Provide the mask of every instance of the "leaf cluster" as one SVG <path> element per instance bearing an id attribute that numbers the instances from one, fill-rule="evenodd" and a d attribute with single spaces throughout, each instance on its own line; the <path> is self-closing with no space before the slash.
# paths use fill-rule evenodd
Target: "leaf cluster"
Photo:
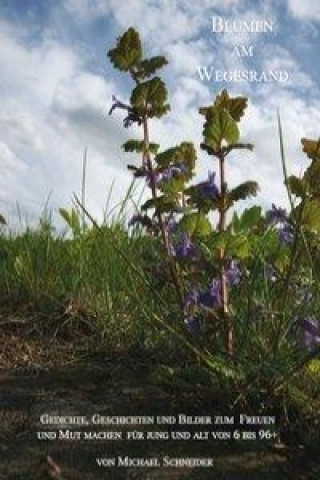
<path id="1" fill-rule="evenodd" d="M 178 210 L 178 197 L 175 195 L 162 195 L 155 198 L 152 198 L 148 200 L 142 205 L 141 209 L 144 211 L 151 209 L 153 209 L 158 213 L 167 213 L 174 212 Z"/>
<path id="2" fill-rule="evenodd" d="M 246 181 L 228 192 L 227 195 L 227 204 L 229 209 L 235 202 L 236 202 L 240 200 L 244 200 L 250 197 L 255 196 L 257 195 L 259 188 L 258 183 L 254 181 Z"/>
<path id="3" fill-rule="evenodd" d="M 303 138 L 301 141 L 302 142 L 303 150 L 311 160 L 311 163 L 304 173 L 304 175 L 300 178 L 294 175 L 290 176 L 288 179 L 288 186 L 292 194 L 302 199 L 309 198 L 316 198 L 320 197 L 320 139 L 317 141 Z"/>
<path id="4" fill-rule="evenodd" d="M 150 80 L 140 83 L 133 89 L 130 100 L 131 105 L 134 111 L 141 117 L 148 116 L 149 118 L 156 117 L 160 118 L 170 110 L 170 106 L 166 103 L 168 95 L 167 89 L 164 82 L 158 77 L 155 77 Z"/>
<path id="5" fill-rule="evenodd" d="M 320 140 L 303 139 L 301 140 L 304 152 L 311 160 L 311 162 L 301 178 L 293 175 L 288 178 L 287 184 L 289 189 L 292 194 L 301 199 L 300 204 L 292 211 L 292 216 L 295 220 L 300 222 L 303 227 L 310 231 L 320 232 L 320 156 Z"/>
<path id="6" fill-rule="evenodd" d="M 143 58 L 143 50 L 139 34 L 134 28 L 130 27 L 122 36 L 118 38 L 116 46 L 108 51 L 108 56 L 114 67 L 121 71 L 129 73 L 135 82 L 136 85 L 132 92 L 130 102 L 135 121 L 146 116 L 150 118 L 155 117 L 161 117 L 169 111 L 170 107 L 167 101 L 168 93 L 164 82 L 158 77 L 151 78 L 158 70 L 162 68 L 168 63 L 165 57 L 161 56 L 155 56 L 148 59 Z"/>
<path id="7" fill-rule="evenodd" d="M 122 149 L 123 148 L 125 152 L 130 152 L 141 153 L 145 152 L 145 141 L 141 140 L 130 139 L 122 145 Z M 160 147 L 160 145 L 155 143 L 150 142 L 148 147 L 148 151 L 153 154 L 156 154 Z"/>
<path id="8" fill-rule="evenodd" d="M 247 106 L 247 97 L 230 97 L 227 91 L 223 90 L 220 95 L 217 96 L 212 106 L 202 107 L 199 109 L 199 113 L 205 116 L 205 121 L 203 129 L 204 143 L 200 146 L 210 154 L 217 155 L 221 150 L 224 144 L 231 146 L 237 143 L 240 135 L 237 123 L 239 122 L 244 113 Z"/>
<path id="9" fill-rule="evenodd" d="M 179 223 L 179 227 L 182 232 L 186 233 L 192 237 L 205 237 L 209 235 L 212 231 L 212 227 L 210 222 L 204 213 L 200 212 L 194 212 L 192 213 L 188 213 L 183 216 Z"/>
<path id="10" fill-rule="evenodd" d="M 142 80 L 150 77 L 159 69 L 163 68 L 168 63 L 165 57 L 161 56 L 155 56 L 148 59 L 143 59 L 143 52 L 142 45 L 139 34 L 133 27 L 130 27 L 122 36 L 117 39 L 117 43 L 114 48 L 109 50 L 107 54 L 114 67 L 121 71 L 130 72 L 135 80 Z"/>

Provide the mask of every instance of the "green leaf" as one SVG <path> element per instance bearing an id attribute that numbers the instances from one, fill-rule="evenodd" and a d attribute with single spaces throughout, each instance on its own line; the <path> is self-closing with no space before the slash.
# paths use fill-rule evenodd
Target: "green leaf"
<path id="1" fill-rule="evenodd" d="M 320 199 L 314 199 L 309 201 L 303 206 L 299 206 L 298 209 L 303 207 L 303 215 L 302 222 L 303 226 L 307 228 L 308 230 L 320 233 Z"/>
<path id="2" fill-rule="evenodd" d="M 317 140 L 313 140 L 302 138 L 301 142 L 303 146 L 303 151 L 306 153 L 309 158 L 314 159 L 320 160 L 320 139 L 316 141 Z"/>
<path id="3" fill-rule="evenodd" d="M 139 64 L 138 67 L 137 76 L 141 79 L 147 78 L 151 76 L 159 69 L 160 69 L 165 66 L 168 62 L 165 57 L 161 56 L 156 56 L 149 59 L 142 60 Z"/>
<path id="4" fill-rule="evenodd" d="M 228 91 L 224 89 L 221 94 L 217 96 L 213 106 L 218 108 L 227 110 L 232 118 L 237 122 L 239 122 L 241 118 L 244 114 L 245 110 L 247 107 L 247 103 L 248 99 L 245 97 L 229 97 Z M 212 107 L 201 107 L 198 112 L 206 116 L 208 111 Z"/>
<path id="5" fill-rule="evenodd" d="M 176 146 L 159 153 L 155 158 L 155 161 L 160 168 L 165 168 L 169 166 L 170 165 L 178 163 L 181 159 L 180 150 L 179 151 L 179 146 Z"/>
<path id="6" fill-rule="evenodd" d="M 240 220 L 241 229 L 245 231 L 251 230 L 254 227 L 258 224 L 261 219 L 262 214 L 262 210 L 260 206 L 255 206 L 245 209 L 242 214 Z"/>
<path id="7" fill-rule="evenodd" d="M 147 210 L 153 208 L 158 212 L 162 213 L 163 212 L 171 212 L 171 211 L 176 209 L 177 205 L 176 198 L 173 196 L 164 195 L 156 198 L 147 200 L 142 206 L 141 209 L 143 210 Z"/>
<path id="8" fill-rule="evenodd" d="M 245 234 L 232 234 L 230 230 L 219 232 L 213 232 L 207 240 L 206 238 L 206 245 L 211 253 L 211 259 L 215 258 L 218 259 L 219 253 L 219 249 L 225 249 L 228 255 L 229 256 L 236 257 L 240 259 L 247 259 L 250 255 L 250 242 Z M 210 259 L 209 255 L 207 253 L 207 258 Z"/>
<path id="9" fill-rule="evenodd" d="M 246 181 L 228 192 L 227 196 L 227 200 L 230 207 L 233 203 L 240 200 L 244 200 L 251 196 L 256 196 L 258 192 L 259 188 L 257 182 L 253 181 Z"/>
<path id="10" fill-rule="evenodd" d="M 180 220 L 179 225 L 182 231 L 189 234 L 191 236 L 197 236 L 201 237 L 209 235 L 212 231 L 212 227 L 210 222 L 206 216 L 202 213 L 191 213 L 187 214 Z"/>
<path id="11" fill-rule="evenodd" d="M 184 178 L 172 178 L 172 179 L 158 183 L 157 187 L 158 186 L 159 190 L 163 192 L 168 194 L 172 194 L 182 192 L 184 191 L 185 182 Z"/>
<path id="12" fill-rule="evenodd" d="M 3 217 L 0 213 L 0 224 L 2 225 L 6 225 L 7 224 L 5 219 L 4 216 Z"/>
<path id="13" fill-rule="evenodd" d="M 130 101 L 133 108 L 138 114 L 143 115 L 147 113 L 149 117 L 160 117 L 166 113 L 170 108 L 169 104 L 165 104 L 168 96 L 167 89 L 164 82 L 158 77 L 153 77 L 155 78 L 139 84 L 133 89 Z"/>
<path id="14" fill-rule="evenodd" d="M 71 225 L 71 219 L 70 214 L 66 209 L 62 208 L 60 208 L 59 211 L 59 213 L 61 216 L 70 227 Z"/>
<path id="15" fill-rule="evenodd" d="M 187 182 L 188 181 L 193 177 L 197 156 L 197 154 L 194 146 L 192 142 L 182 142 L 180 145 L 180 154 L 181 158 L 180 160 L 185 166 L 187 171 L 184 175 L 184 176 Z"/>
<path id="16" fill-rule="evenodd" d="M 72 208 L 70 212 L 63 208 L 59 208 L 59 212 L 61 216 L 65 221 L 71 229 L 73 233 L 75 236 L 79 234 L 80 234 L 81 230 L 80 220 L 78 212 L 73 208 Z"/>
<path id="17" fill-rule="evenodd" d="M 71 224 L 74 235 L 77 235 L 81 233 L 80 217 L 78 212 L 73 208 L 72 207 L 71 214 Z"/>
<path id="18" fill-rule="evenodd" d="M 140 153 L 144 152 L 145 148 L 145 144 L 144 141 L 137 140 L 131 139 L 124 143 L 122 146 L 125 152 L 135 152 Z M 154 143 L 150 143 L 149 146 L 149 150 L 152 154 L 156 154 L 158 150 L 160 147 L 158 144 Z"/>
<path id="19" fill-rule="evenodd" d="M 203 130 L 204 144 L 208 147 L 216 151 L 220 149 L 222 145 L 222 141 L 225 140 L 229 145 L 234 144 L 238 141 L 239 137 L 239 130 L 237 125 L 235 121 L 227 111 L 216 107 L 209 107 L 206 114 L 206 119 Z"/>
<path id="20" fill-rule="evenodd" d="M 246 235 L 230 235 L 228 242 L 226 247 L 229 255 L 234 256 L 242 260 L 248 258 L 250 255 L 250 244 Z"/>
<path id="21" fill-rule="evenodd" d="M 304 197 L 306 193 L 306 182 L 302 179 L 299 178 L 294 175 L 292 175 L 288 177 L 287 182 L 290 192 L 294 195 L 300 198 Z"/>
<path id="22" fill-rule="evenodd" d="M 199 241 L 198 244 L 204 257 L 207 261 L 211 261 L 213 257 L 213 253 L 211 249 L 203 241 Z"/>
<path id="23" fill-rule="evenodd" d="M 234 120 L 238 123 L 243 115 L 244 115 L 248 100 L 246 97 L 239 96 L 233 98 L 229 96 L 228 92 L 224 89 L 217 97 L 214 105 L 217 107 L 226 109 Z"/>
<path id="24" fill-rule="evenodd" d="M 255 206 L 245 209 L 240 217 L 236 212 L 234 213 L 231 224 L 233 229 L 234 233 L 246 232 L 250 231 L 259 224 L 262 216 L 262 210 L 260 206 Z"/>
<path id="25" fill-rule="evenodd" d="M 239 233 L 241 230 L 241 225 L 238 213 L 235 211 L 233 214 L 231 222 L 232 229 L 235 233 Z"/>
<path id="26" fill-rule="evenodd" d="M 319 159 L 314 159 L 311 163 L 311 164 L 307 169 L 304 174 L 303 181 L 306 184 L 305 188 L 308 188 L 309 192 L 313 195 L 318 196 L 320 195 L 320 156 Z"/>
<path id="27" fill-rule="evenodd" d="M 227 246 L 229 240 L 230 234 L 230 232 L 226 231 L 220 231 L 222 232 L 215 231 L 217 232 L 212 232 L 207 241 L 206 242 L 209 249 L 214 252 L 214 256 L 215 255 L 217 254 L 217 250 L 223 248 L 224 250 Z"/>
<path id="28" fill-rule="evenodd" d="M 108 56 L 114 67 L 122 71 L 129 71 L 134 67 L 141 61 L 142 55 L 142 48 L 140 39 L 139 34 L 135 29 L 131 27 L 119 38 L 118 38 L 116 47 L 108 52 Z"/>

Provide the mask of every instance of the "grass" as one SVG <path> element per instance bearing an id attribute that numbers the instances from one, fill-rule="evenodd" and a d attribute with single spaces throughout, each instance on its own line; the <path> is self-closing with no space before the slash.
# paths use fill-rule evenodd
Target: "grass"
<path id="1" fill-rule="evenodd" d="M 50 223 L 41 221 L 36 229 L 28 229 L 23 233 L 16 235 L 0 236 L 0 253 L 1 257 L 0 268 L 1 275 L 0 286 L 3 312 L 41 315 L 47 323 L 53 316 L 69 314 L 69 316 L 86 318 L 93 328 L 103 336 L 107 333 L 108 341 L 115 346 L 119 341 L 116 337 L 130 330 L 130 335 L 126 335 L 123 339 L 132 339 L 140 333 L 135 334 L 133 326 L 128 321 L 128 311 L 132 312 L 134 319 L 136 309 L 129 294 L 132 287 L 132 276 L 124 262 L 115 252 L 111 245 L 115 241 L 120 242 L 122 247 L 134 261 L 140 260 L 144 242 L 140 237 L 130 238 L 119 224 L 103 228 L 103 236 L 94 229 L 84 231 L 81 235 L 71 238 L 61 235 L 54 235 Z"/>
<path id="2" fill-rule="evenodd" d="M 67 334 L 78 338 L 77 331 L 91 339 L 91 352 L 100 348 L 115 351 L 125 351 L 158 359 L 159 366 L 154 373 L 155 380 L 165 388 L 183 392 L 197 388 L 206 396 L 216 395 L 218 389 L 228 405 L 256 412 L 276 411 L 283 425 L 289 422 L 298 438 L 308 445 L 314 445 L 316 436 L 315 426 L 319 404 L 319 397 L 317 360 L 299 346 L 298 332 L 292 319 L 296 312 L 288 307 L 277 313 L 280 285 L 267 282 L 264 274 L 265 256 L 248 261 L 247 266 L 251 272 L 231 294 L 236 328 L 237 348 L 235 358 L 231 360 L 223 351 L 221 336 L 211 327 L 201 339 L 185 334 L 179 314 L 174 308 L 170 290 L 154 272 L 154 267 L 161 257 L 157 240 L 136 230 L 128 232 L 123 222 L 119 220 L 106 224 L 73 230 L 73 234 L 56 234 L 46 216 L 40 220 L 38 226 L 15 235 L 8 233 L 0 236 L 0 279 L 1 313 L 7 317 L 37 318 L 41 329 L 55 336 Z M 263 237 L 257 240 L 256 248 L 261 254 L 260 242 L 267 243 Z M 301 315 L 306 311 L 302 305 Z"/>

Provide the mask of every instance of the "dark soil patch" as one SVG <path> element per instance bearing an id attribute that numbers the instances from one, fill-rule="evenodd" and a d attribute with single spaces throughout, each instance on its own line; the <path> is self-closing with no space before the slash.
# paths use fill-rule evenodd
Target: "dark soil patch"
<path id="1" fill-rule="evenodd" d="M 281 454 L 269 445 L 255 445 L 245 446 L 230 442 L 208 441 L 203 442 L 163 440 L 158 441 L 62 440 L 38 440 L 36 431 L 53 429 L 40 424 L 40 416 L 45 413 L 52 415 L 81 415 L 91 418 L 93 414 L 107 415 L 163 415 L 184 413 L 201 415 L 209 411 L 212 415 L 221 413 L 223 406 L 220 399 L 211 397 L 201 406 L 196 392 L 186 394 L 165 390 L 154 383 L 152 374 L 157 367 L 157 360 L 131 353 L 101 353 L 83 357 L 88 340 L 79 335 L 78 343 L 60 335 L 53 337 L 32 329 L 26 332 L 26 325 L 18 324 L 2 327 L 1 336 L 0 377 L 0 480 L 23 480 L 62 479 L 66 480 L 141 479 L 253 480 L 320 479 L 319 465 L 301 449 L 283 449 Z M 127 455 L 134 457 L 190 457 L 215 458 L 211 468 L 102 468 L 97 466 L 96 457 L 115 457 Z M 98 431 L 115 430 L 121 431 L 121 427 L 100 427 L 89 427 Z M 149 429 L 153 427 L 140 427 L 140 430 Z M 83 427 L 71 427 L 76 431 Z"/>

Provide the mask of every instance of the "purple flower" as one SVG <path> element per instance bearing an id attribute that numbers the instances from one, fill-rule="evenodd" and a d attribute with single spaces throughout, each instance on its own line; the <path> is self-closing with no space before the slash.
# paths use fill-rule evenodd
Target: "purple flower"
<path id="1" fill-rule="evenodd" d="M 128 111 L 128 115 L 124 118 L 123 123 L 124 127 L 127 128 L 131 126 L 136 121 L 139 125 L 143 122 L 142 121 L 141 117 L 135 112 L 131 106 L 124 103 L 119 100 L 113 95 L 112 94 L 112 99 L 113 103 L 109 111 L 109 115 L 111 115 L 115 109 L 120 109 Z"/>
<path id="2" fill-rule="evenodd" d="M 213 279 L 210 287 L 199 295 L 199 304 L 204 307 L 210 308 L 214 308 L 220 306 L 221 306 L 222 302 L 221 295 L 221 284 L 220 280 L 214 279 Z"/>
<path id="3" fill-rule="evenodd" d="M 266 212 L 266 220 L 268 224 L 275 226 L 280 224 L 280 227 L 277 232 L 279 241 L 284 244 L 292 243 L 294 235 L 292 230 L 292 226 L 290 225 L 287 213 L 285 209 L 276 207 L 273 203 L 271 210 Z"/>
<path id="4" fill-rule="evenodd" d="M 174 255 L 178 258 L 185 258 L 195 256 L 197 252 L 197 250 L 190 237 L 186 234 L 181 234 L 179 238 L 179 242 L 178 243 L 174 248 Z"/>
<path id="5" fill-rule="evenodd" d="M 170 166 L 162 172 L 162 181 L 168 181 L 172 179 L 172 178 L 176 178 L 179 177 L 185 173 L 186 173 L 186 167 L 183 163 L 179 163 L 181 164 Z"/>
<path id="6" fill-rule="evenodd" d="M 145 175 L 146 177 L 146 182 L 149 188 L 151 188 L 153 184 L 156 185 L 159 183 L 161 176 L 162 175 L 158 172 L 152 171 L 146 171 Z"/>
<path id="7" fill-rule="evenodd" d="M 186 317 L 185 316 L 184 322 L 187 329 L 190 333 L 195 334 L 199 332 L 200 328 L 199 320 L 197 318 L 190 316 Z"/>
<path id="8" fill-rule="evenodd" d="M 178 178 L 186 173 L 187 170 L 185 165 L 182 163 L 178 163 L 180 164 L 169 166 L 160 173 L 159 174 L 157 178 L 157 184 L 162 182 L 166 182 L 171 180 L 174 178 Z"/>
<path id="9" fill-rule="evenodd" d="M 215 172 L 209 172 L 208 174 L 208 178 L 206 181 L 202 182 L 197 185 L 197 188 L 201 197 L 205 199 L 207 198 L 215 200 L 219 195 L 219 190 L 215 183 Z"/>
<path id="10" fill-rule="evenodd" d="M 240 273 L 241 273 L 235 260 L 232 260 L 228 269 L 226 272 L 226 276 L 227 280 L 230 285 L 238 285 L 240 281 Z"/>
<path id="11" fill-rule="evenodd" d="M 109 111 L 109 115 L 111 115 L 115 109 L 120 108 L 118 109 L 123 109 L 127 111 L 131 108 L 130 107 L 119 100 L 113 95 L 112 94 L 112 99 L 113 103 Z"/>
<path id="12" fill-rule="evenodd" d="M 309 349 L 320 343 L 320 324 L 318 319 L 317 319 L 313 316 L 309 316 L 302 320 L 301 325 L 301 326 L 303 333 L 303 342 L 306 348 Z"/>
<path id="13" fill-rule="evenodd" d="M 294 235 L 293 234 L 292 229 L 290 225 L 286 224 L 278 230 L 278 237 L 279 241 L 283 244 L 289 244 L 293 242 Z"/>
<path id="14" fill-rule="evenodd" d="M 278 207 L 276 207 L 273 203 L 272 206 L 271 210 L 267 211 L 266 214 L 266 218 L 267 222 L 271 225 L 275 225 L 281 223 L 286 223 L 288 220 L 288 216 L 286 210 L 282 208 Z"/>
<path id="15" fill-rule="evenodd" d="M 129 128 L 136 120 L 140 124 L 138 120 L 137 119 L 136 115 L 134 113 L 130 112 L 124 119 L 123 121 L 123 125 L 125 128 Z"/>

